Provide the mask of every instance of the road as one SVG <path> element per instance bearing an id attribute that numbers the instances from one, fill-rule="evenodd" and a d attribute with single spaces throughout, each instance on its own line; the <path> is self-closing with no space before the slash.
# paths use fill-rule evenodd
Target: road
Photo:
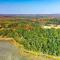
<path id="1" fill-rule="evenodd" d="M 18 53 L 19 50 L 14 46 L 7 41 L 3 40 L 1 40 L 0 43 L 0 60 L 28 60 L 22 56 L 21 57 Z"/>

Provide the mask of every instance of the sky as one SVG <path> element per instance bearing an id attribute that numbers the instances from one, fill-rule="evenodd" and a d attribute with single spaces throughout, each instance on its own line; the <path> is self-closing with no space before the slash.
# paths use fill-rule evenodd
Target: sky
<path id="1" fill-rule="evenodd" d="M 0 14 L 60 14 L 60 0 L 0 0 Z"/>

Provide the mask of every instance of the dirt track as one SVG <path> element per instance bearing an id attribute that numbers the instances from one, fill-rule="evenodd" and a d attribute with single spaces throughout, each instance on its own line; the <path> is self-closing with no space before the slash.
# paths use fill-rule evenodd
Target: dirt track
<path id="1" fill-rule="evenodd" d="M 19 50 L 20 49 L 15 48 L 17 47 L 11 44 L 6 40 L 1 40 L 0 38 L 0 60 L 25 60 L 25 57 L 21 56 L 20 57 Z"/>

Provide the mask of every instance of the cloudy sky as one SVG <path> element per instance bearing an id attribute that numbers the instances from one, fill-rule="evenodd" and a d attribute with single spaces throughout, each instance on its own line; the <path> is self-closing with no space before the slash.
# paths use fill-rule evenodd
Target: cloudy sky
<path id="1" fill-rule="evenodd" d="M 0 14 L 60 14 L 60 0 L 0 0 Z"/>

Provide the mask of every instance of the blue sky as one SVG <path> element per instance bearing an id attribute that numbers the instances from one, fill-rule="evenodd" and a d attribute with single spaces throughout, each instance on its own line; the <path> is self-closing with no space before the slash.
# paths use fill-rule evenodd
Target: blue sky
<path id="1" fill-rule="evenodd" d="M 60 0 L 0 0 L 0 14 L 60 14 Z"/>

